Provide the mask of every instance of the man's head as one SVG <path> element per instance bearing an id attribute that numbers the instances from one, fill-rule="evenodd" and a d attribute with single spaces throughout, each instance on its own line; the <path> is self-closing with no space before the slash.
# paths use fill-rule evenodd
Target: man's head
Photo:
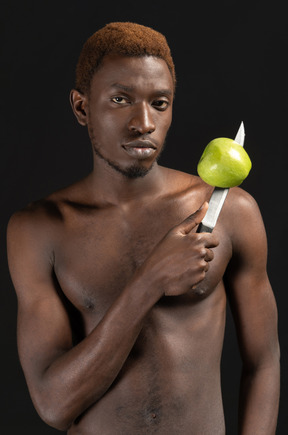
<path id="1" fill-rule="evenodd" d="M 79 58 L 76 69 L 76 81 L 75 86 L 78 91 L 82 93 L 89 93 L 91 81 L 94 74 L 101 65 L 103 58 L 107 55 L 111 54 L 131 57 L 154 56 L 162 59 L 166 62 L 172 77 L 175 91 L 176 80 L 174 64 L 172 58 L 170 50 L 165 37 L 160 33 L 148 27 L 134 23 L 128 22 L 115 22 L 106 25 L 91 36 L 84 45 Z"/>
<path id="2" fill-rule="evenodd" d="M 104 168 L 112 168 L 129 178 L 141 178 L 149 172 L 157 161 L 163 148 L 166 136 L 172 121 L 172 109 L 175 87 L 175 75 L 174 66 L 168 45 L 163 35 L 151 29 L 141 25 L 130 23 L 111 23 L 98 31 L 88 39 L 81 52 L 76 71 L 76 85 L 70 94 L 71 105 L 78 122 L 87 128 L 94 152 L 94 164 L 98 166 L 97 172 L 104 162 Z"/>

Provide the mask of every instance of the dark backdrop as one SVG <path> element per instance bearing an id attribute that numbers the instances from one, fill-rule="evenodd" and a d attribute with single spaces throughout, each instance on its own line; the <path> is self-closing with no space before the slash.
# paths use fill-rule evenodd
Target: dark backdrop
<path id="1" fill-rule="evenodd" d="M 287 208 L 285 199 L 287 172 L 287 65 L 288 37 L 285 2 L 273 2 L 251 1 L 249 7 L 232 0 L 228 2 L 200 2 L 156 0 L 141 2 L 123 0 L 111 2 L 64 0 L 21 1 L 1 1 L 1 39 L 3 67 L 1 71 L 1 238 L 1 353 L 1 432 L 6 435 L 23 433 L 31 435 L 59 433 L 44 424 L 35 412 L 30 400 L 18 359 L 16 347 L 16 299 L 7 268 L 5 236 L 7 222 L 11 214 L 26 204 L 82 177 L 91 169 L 91 151 L 86 131 L 77 124 L 68 101 L 69 92 L 73 85 L 75 64 L 83 43 L 94 31 L 111 21 L 134 21 L 153 27 L 166 35 L 175 61 L 178 81 L 173 123 L 162 159 L 162 164 L 195 174 L 196 165 L 204 147 L 211 139 L 221 136 L 234 137 L 241 121 L 245 122 L 246 134 L 245 146 L 251 157 L 254 168 L 242 186 L 255 197 L 262 212 L 267 231 L 269 247 L 269 274 L 274 289 L 279 311 L 279 329 L 282 352 L 282 391 L 278 434 L 286 434 L 288 429 L 287 406 L 287 328 L 286 237 Z M 229 310 L 223 358 L 223 394 L 228 434 L 236 434 L 237 397 L 240 362 Z"/>

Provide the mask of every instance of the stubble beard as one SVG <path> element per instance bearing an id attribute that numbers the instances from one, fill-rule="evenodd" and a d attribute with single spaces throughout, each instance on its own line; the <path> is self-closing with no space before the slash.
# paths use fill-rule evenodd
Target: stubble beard
<path id="1" fill-rule="evenodd" d="M 93 149 L 96 155 L 112 168 L 119 173 L 120 173 L 127 178 L 132 179 L 142 178 L 146 176 L 150 171 L 154 165 L 154 161 L 150 168 L 143 167 L 142 165 L 135 163 L 127 168 L 124 168 L 120 166 L 116 163 L 109 159 L 103 156 L 96 144 L 93 144 Z"/>

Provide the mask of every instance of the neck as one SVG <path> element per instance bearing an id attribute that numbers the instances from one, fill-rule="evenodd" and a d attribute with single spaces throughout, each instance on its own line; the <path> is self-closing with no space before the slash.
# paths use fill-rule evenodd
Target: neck
<path id="1" fill-rule="evenodd" d="M 152 168 L 144 177 L 134 178 L 131 179 L 112 168 L 106 164 L 94 165 L 93 171 L 88 178 L 94 195 L 95 193 L 98 198 L 114 204 L 118 204 L 130 202 L 154 195 L 162 191 L 164 184 L 164 177 L 160 166 L 155 162 Z"/>

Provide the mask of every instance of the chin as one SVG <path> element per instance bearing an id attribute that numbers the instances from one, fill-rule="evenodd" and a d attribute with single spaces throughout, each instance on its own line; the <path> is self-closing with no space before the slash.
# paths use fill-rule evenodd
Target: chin
<path id="1" fill-rule="evenodd" d="M 141 178 L 145 177 L 150 171 L 152 169 L 153 165 L 149 168 L 146 168 L 142 166 L 135 164 L 127 168 L 116 167 L 115 165 L 114 169 L 115 169 L 126 177 L 130 179 L 134 179 Z"/>
<path id="2" fill-rule="evenodd" d="M 142 178 L 144 177 L 150 172 L 154 165 L 155 161 L 151 163 L 149 167 L 142 166 L 144 165 L 137 162 L 127 167 L 123 167 L 119 165 L 115 162 L 103 156 L 99 149 L 95 146 L 93 146 L 96 155 L 108 165 L 112 168 L 119 173 L 123 174 L 126 178 L 133 179 Z"/>

